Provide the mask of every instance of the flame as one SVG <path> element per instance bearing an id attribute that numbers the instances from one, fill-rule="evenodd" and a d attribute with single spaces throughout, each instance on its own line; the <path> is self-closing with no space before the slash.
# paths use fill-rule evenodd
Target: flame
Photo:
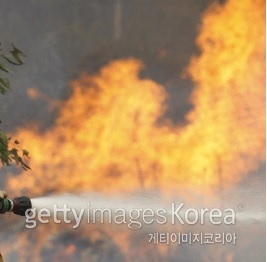
<path id="1" fill-rule="evenodd" d="M 10 176 L 8 183 L 10 190 L 17 194 L 26 190 L 32 196 L 53 192 L 98 190 L 107 192 L 128 191 L 151 188 L 159 188 L 163 191 L 171 186 L 181 193 L 180 189 L 184 186 L 191 186 L 206 191 L 221 185 L 230 185 L 239 181 L 252 170 L 256 169 L 265 157 L 265 4 L 263 0 L 230 0 L 223 5 L 214 4 L 205 12 L 197 43 L 200 49 L 200 55 L 191 59 L 187 72 L 196 84 L 191 99 L 194 109 L 185 116 L 188 123 L 182 126 L 174 125 L 171 120 L 164 117 L 167 95 L 165 88 L 152 80 L 139 78 L 139 73 L 143 66 L 141 62 L 135 59 L 123 59 L 111 62 L 105 66 L 95 75 L 82 74 L 79 78 L 71 83 L 72 95 L 60 105 L 59 114 L 53 127 L 41 132 L 35 127 L 19 129 L 16 135 L 32 154 L 31 165 L 33 173 L 23 173 L 17 176 Z M 4 243 L 6 251 L 12 253 L 15 245 L 20 251 L 20 262 L 34 259 L 39 262 L 41 254 L 52 254 L 57 252 L 56 259 L 75 259 L 75 253 L 82 257 L 81 253 L 73 243 L 59 248 L 57 241 L 53 250 L 53 236 L 60 236 L 61 231 L 67 230 L 66 226 L 42 225 L 32 233 L 25 231 L 10 244 Z M 144 236 L 139 237 L 137 246 L 136 235 L 119 231 L 114 235 L 112 229 L 103 225 L 100 229 L 83 228 L 71 234 L 88 241 L 88 247 L 84 248 L 84 258 L 80 261 L 88 261 L 88 255 L 94 246 L 94 233 L 106 235 L 125 256 L 125 261 L 130 261 L 132 257 L 146 260 L 152 256 L 165 259 L 164 250 L 159 246 L 148 246 Z M 212 256 L 217 261 L 214 252 L 204 249 L 203 261 Z M 225 261 L 232 261 L 234 254 L 223 251 Z M 34 253 L 27 252 L 35 241 Z M 29 90 L 34 98 L 37 92 Z M 100 252 L 109 252 L 101 246 Z M 49 250 L 44 252 L 47 245 Z"/>
<path id="2" fill-rule="evenodd" d="M 216 172 L 216 167 L 224 180 L 236 182 L 247 172 L 256 168 L 260 161 L 265 161 L 265 23 L 265 1 L 239 1 L 231 0 L 223 6 L 216 4 L 212 5 L 204 15 L 201 33 L 197 39 L 197 43 L 201 51 L 201 55 L 192 59 L 188 70 L 196 86 L 191 99 L 196 108 L 186 116 L 191 123 L 182 134 L 181 140 L 188 141 L 188 137 L 193 140 L 198 140 L 192 142 L 194 161 L 198 163 L 196 173 L 201 165 L 206 174 L 213 177 Z"/>
<path id="3" fill-rule="evenodd" d="M 195 108 L 187 114 L 188 125 L 176 126 L 168 119 L 164 119 L 167 95 L 164 87 L 148 79 L 140 79 L 139 73 L 143 66 L 141 62 L 135 59 L 123 59 L 111 62 L 102 68 L 97 75 L 82 74 L 78 79 L 72 82 L 72 94 L 61 106 L 54 127 L 42 133 L 31 128 L 21 128 L 16 136 L 27 145 L 32 157 L 31 166 L 34 174 L 23 173 L 9 179 L 9 186 L 13 191 L 25 190 L 35 195 L 51 192 L 85 190 L 113 191 L 124 190 L 128 191 L 144 188 L 164 188 L 171 185 L 177 188 L 187 185 L 208 189 L 223 183 L 227 185 L 238 181 L 250 171 L 258 167 L 259 163 L 265 159 L 265 74 L 264 1 L 243 1 L 231 0 L 223 6 L 216 4 L 212 5 L 205 14 L 197 43 L 200 48 L 200 55 L 192 59 L 187 71 L 196 84 L 191 100 Z"/>
<path id="4" fill-rule="evenodd" d="M 62 105 L 61 104 L 58 100 L 51 99 L 48 95 L 47 95 L 43 93 L 39 90 L 35 88 L 31 87 L 27 89 L 27 94 L 29 98 L 33 100 L 37 100 L 37 99 L 45 101 L 47 103 L 49 111 L 51 111 L 56 108 Z"/>

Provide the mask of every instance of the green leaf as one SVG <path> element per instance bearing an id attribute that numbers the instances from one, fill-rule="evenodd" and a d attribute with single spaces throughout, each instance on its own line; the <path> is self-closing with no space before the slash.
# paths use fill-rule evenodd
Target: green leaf
<path id="1" fill-rule="evenodd" d="M 1 94 L 5 94 L 6 92 L 6 91 L 1 85 L 0 88 L 0 92 Z"/>
<path id="2" fill-rule="evenodd" d="M 26 150 L 21 148 L 19 145 L 20 144 L 18 140 L 14 140 L 10 137 L 7 136 L 5 132 L 0 129 L 0 164 L 8 166 L 13 162 L 14 162 L 25 170 L 29 170 L 30 168 L 28 164 L 24 161 L 29 157 L 29 152 Z M 6 66 L 10 64 L 15 65 L 19 65 L 23 64 L 24 53 L 20 50 L 13 44 L 11 50 L 4 53 L 0 42 L 0 60 L 1 58 L 0 67 L 0 72 L 10 73 L 10 69 Z M 11 87 L 9 79 L 0 76 L 0 94 L 5 94 Z M 10 144 L 14 144 L 14 148 L 10 149 Z"/>
<path id="3" fill-rule="evenodd" d="M 1 129 L 0 132 L 0 158 L 3 165 L 9 165 L 10 163 L 8 151 L 8 140 L 6 135 Z"/>
<path id="4" fill-rule="evenodd" d="M 10 52 L 16 61 L 17 61 L 17 65 L 19 65 L 23 64 L 22 56 L 25 56 L 24 53 L 17 48 L 13 45 L 11 46 L 13 46 L 13 50 L 11 51 Z"/>
<path id="5" fill-rule="evenodd" d="M 15 51 L 21 55 L 22 56 L 27 56 L 13 44 L 12 43 L 13 51 Z"/>
<path id="6" fill-rule="evenodd" d="M 0 57 L 1 57 L 7 61 L 9 63 L 13 65 L 22 65 L 23 63 L 23 59 L 21 58 L 25 56 L 25 54 L 23 52 L 16 47 L 14 46 L 16 45 L 12 45 L 12 49 L 13 50 L 9 51 L 9 55 L 4 54 L 0 55 Z M 5 69 L 7 69 L 6 67 Z"/>
<path id="7" fill-rule="evenodd" d="M 0 70 L 5 71 L 3 72 L 9 73 L 9 69 L 4 66 L 4 65 L 0 63 Z"/>
<path id="8" fill-rule="evenodd" d="M 15 65 L 21 65 L 21 63 L 15 62 L 13 61 L 8 57 L 4 55 L 2 57 L 9 63 Z"/>
<path id="9" fill-rule="evenodd" d="M 22 152 L 23 150 L 23 156 L 29 157 L 29 152 L 27 150 L 23 149 Z"/>
<path id="10" fill-rule="evenodd" d="M 4 94 L 9 90 L 11 89 L 10 83 L 8 79 L 6 78 L 0 78 L 0 93 Z"/>
<path id="11" fill-rule="evenodd" d="M 23 161 L 21 161 L 22 168 L 26 171 L 29 170 L 31 170 L 30 166 L 28 165 Z"/>

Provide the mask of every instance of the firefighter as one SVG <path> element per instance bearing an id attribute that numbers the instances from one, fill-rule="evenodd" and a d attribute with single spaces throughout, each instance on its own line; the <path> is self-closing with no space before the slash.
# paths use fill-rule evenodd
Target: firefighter
<path id="1" fill-rule="evenodd" d="M 7 195 L 5 191 L 1 190 L 0 191 L 0 200 L 1 202 L 8 197 L 7 196 Z M 0 254 L 0 262 L 3 262 L 3 259 L 1 253 Z"/>
<path id="2" fill-rule="evenodd" d="M 0 214 L 3 214 L 10 211 L 17 215 L 24 216 L 27 210 L 32 208 L 31 200 L 27 197 L 23 196 L 12 199 L 7 198 L 7 194 L 4 190 L 0 190 Z M 3 262 L 3 259 L 1 253 L 0 254 L 0 262 Z"/>

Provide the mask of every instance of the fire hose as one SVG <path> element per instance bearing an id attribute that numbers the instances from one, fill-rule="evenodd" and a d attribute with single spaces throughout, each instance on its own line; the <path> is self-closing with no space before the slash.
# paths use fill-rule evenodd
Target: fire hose
<path id="1" fill-rule="evenodd" d="M 30 199 L 29 198 L 25 196 L 20 196 L 22 197 L 17 197 L 13 199 L 3 198 L 0 201 L 0 214 L 3 214 L 7 212 L 12 212 L 17 215 L 24 216 L 27 210 L 32 208 L 32 204 Z"/>

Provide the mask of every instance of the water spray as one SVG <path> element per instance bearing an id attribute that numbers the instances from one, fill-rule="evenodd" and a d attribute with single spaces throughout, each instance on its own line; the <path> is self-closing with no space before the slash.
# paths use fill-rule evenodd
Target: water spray
<path id="1" fill-rule="evenodd" d="M 172 212 L 172 201 L 178 206 L 183 202 L 185 202 L 184 207 L 180 210 L 179 214 L 184 217 L 185 213 L 188 209 L 194 209 L 199 210 L 203 208 L 213 209 L 215 208 L 224 211 L 224 209 L 234 209 L 237 221 L 237 224 L 242 223 L 262 223 L 265 219 L 265 212 L 264 207 L 259 203 L 264 203 L 261 185 L 259 185 L 254 188 L 249 188 L 245 186 L 241 188 L 237 188 L 227 191 L 227 195 L 222 200 L 218 197 L 218 201 L 205 202 L 197 201 L 191 203 L 178 196 L 173 196 L 171 200 L 165 199 L 155 190 L 133 193 L 118 193 L 112 196 L 94 192 L 79 194 L 64 193 L 59 195 L 41 196 L 30 200 L 33 208 L 37 210 L 37 212 L 44 208 L 48 210 L 53 214 L 55 210 L 54 206 L 60 209 L 64 208 L 64 205 L 71 210 L 68 218 L 74 222 L 75 222 L 74 217 L 71 212 L 75 212 L 79 215 L 84 208 L 83 218 L 87 222 L 87 215 L 90 210 L 90 217 L 96 208 L 102 210 L 108 209 L 112 212 L 114 212 L 118 209 L 123 209 L 129 216 L 129 212 L 136 209 L 141 210 L 149 209 L 155 212 L 163 208 L 166 212 L 166 216 L 170 219 Z M 206 220 L 210 214 L 205 213 Z M 194 215 L 192 212 L 188 214 Z"/>

